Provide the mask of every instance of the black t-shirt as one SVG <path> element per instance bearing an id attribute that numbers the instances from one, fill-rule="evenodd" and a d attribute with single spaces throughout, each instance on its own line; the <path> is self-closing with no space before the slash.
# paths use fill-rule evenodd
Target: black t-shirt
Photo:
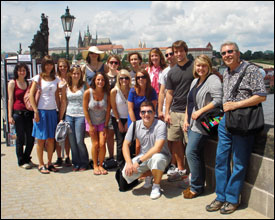
<path id="1" fill-rule="evenodd" d="M 110 88 L 110 90 L 114 88 L 116 83 L 117 77 L 118 76 L 112 76 L 114 77 L 107 75 L 109 80 Z"/>
<path id="2" fill-rule="evenodd" d="M 174 112 L 185 112 L 186 108 L 187 100 L 187 96 L 192 82 L 194 78 L 192 73 L 193 67 L 193 62 L 189 60 L 184 66 L 179 66 L 177 63 L 168 73 L 166 87 L 166 89 L 171 90 L 173 90 L 173 99 L 172 104 L 170 109 Z"/>

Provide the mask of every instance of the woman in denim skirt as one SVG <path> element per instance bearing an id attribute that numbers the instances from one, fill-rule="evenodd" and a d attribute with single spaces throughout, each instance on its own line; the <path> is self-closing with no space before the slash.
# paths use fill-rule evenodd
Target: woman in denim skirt
<path id="1" fill-rule="evenodd" d="M 60 99 L 58 89 L 58 84 L 60 81 L 56 76 L 54 65 L 54 62 L 51 56 L 46 55 L 42 60 L 41 68 L 43 72 L 33 78 L 34 82 L 32 85 L 30 93 L 30 101 L 32 106 L 34 110 L 34 123 L 32 135 L 34 137 L 37 139 L 37 154 L 39 162 L 38 170 L 43 174 L 49 174 L 49 171 L 57 172 L 58 170 L 52 164 L 52 158 L 54 150 L 54 143 L 55 133 L 56 127 L 58 122 L 57 109 L 60 105 Z M 35 103 L 35 92 L 38 86 L 39 77 L 41 77 L 41 94 L 38 103 Z M 48 158 L 48 164 L 44 166 L 43 155 L 43 150 L 46 143 Z"/>

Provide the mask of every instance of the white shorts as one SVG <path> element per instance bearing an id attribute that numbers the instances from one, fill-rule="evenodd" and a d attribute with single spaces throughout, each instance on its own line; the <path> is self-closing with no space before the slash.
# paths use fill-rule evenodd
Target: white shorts
<path id="1" fill-rule="evenodd" d="M 126 164 L 123 169 L 122 174 L 124 178 L 127 182 L 129 184 L 140 177 L 141 175 L 149 170 L 151 170 L 152 172 L 153 169 L 160 170 L 164 172 L 165 169 L 168 165 L 171 159 L 171 157 L 161 153 L 156 153 L 148 160 L 139 165 L 138 171 L 137 173 L 133 173 L 131 176 L 126 176 L 125 172 L 126 166 Z M 134 163 L 138 160 L 137 159 L 141 157 L 143 155 L 138 155 L 132 159 L 133 164 Z"/>

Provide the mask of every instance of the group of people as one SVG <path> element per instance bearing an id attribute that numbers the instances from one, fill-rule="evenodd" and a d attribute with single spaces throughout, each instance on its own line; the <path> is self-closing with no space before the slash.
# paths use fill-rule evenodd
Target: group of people
<path id="1" fill-rule="evenodd" d="M 93 46 L 82 54 L 87 64 L 81 67 L 73 64 L 72 68 L 65 59 L 58 61 L 56 77 L 53 59 L 49 56 L 45 56 L 42 61 L 42 73 L 34 77 L 31 88 L 30 99 L 34 112 L 26 111 L 22 98 L 28 85 L 29 70 L 25 64 L 18 64 L 14 71 L 15 80 L 10 81 L 8 88 L 9 96 L 9 123 L 15 124 L 17 134 L 16 149 L 18 165 L 27 169 L 33 166 L 30 155 L 36 137 L 37 141 L 38 170 L 44 174 L 58 171 L 57 165 L 62 164 L 61 149 L 54 139 L 57 122 L 64 120 L 70 123 L 71 131 L 65 143 L 66 155 L 66 164 L 70 165 L 69 150 L 71 148 L 73 171 L 83 171 L 87 169 L 89 161 L 87 149 L 84 140 L 86 131 L 91 138 L 92 146 L 93 175 L 105 175 L 109 173 L 103 166 L 107 147 L 110 158 L 114 158 L 114 135 L 117 148 L 116 157 L 124 178 L 129 184 L 141 177 L 145 178 L 144 188 L 152 188 L 150 196 L 152 200 L 161 197 L 162 191 L 160 186 L 163 174 L 167 170 L 168 181 L 181 181 L 186 173 L 185 155 L 187 160 L 191 178 L 190 185 L 183 190 L 183 196 L 187 199 L 192 199 L 203 193 L 205 185 L 205 169 L 203 156 L 204 140 L 209 136 L 196 120 L 204 113 L 218 106 L 222 106 L 225 112 L 244 107 L 256 105 L 266 100 L 266 92 L 262 75 L 258 67 L 251 65 L 247 68 L 246 73 L 239 88 L 237 96 L 232 100 L 230 93 L 239 76 L 249 63 L 240 59 L 240 50 L 235 42 L 225 42 L 220 49 L 223 61 L 228 68 L 223 75 L 223 83 L 212 68 L 211 59 L 205 55 L 199 55 L 193 62 L 187 58 L 188 45 L 180 39 L 165 51 L 165 58 L 159 48 L 152 48 L 149 54 L 149 63 L 145 69 L 141 68 L 142 58 L 138 52 L 133 52 L 128 55 L 128 60 L 132 68 L 130 72 L 125 69 L 120 69 L 121 60 L 117 55 L 110 55 L 104 65 L 102 61 L 104 53 Z M 223 214 L 228 214 L 234 212 L 240 203 L 239 198 L 254 140 L 254 136 L 242 136 L 232 134 L 226 130 L 225 115 L 219 124 L 215 171 L 216 177 L 216 190 L 217 198 L 206 207 L 207 211 L 219 211 Z M 43 160 L 43 148 L 47 147 L 48 161 L 46 166 Z M 41 89 L 41 93 L 38 103 L 35 102 L 35 89 Z M 57 152 L 58 159 L 56 163 L 52 165 L 52 157 L 55 147 Z M 233 167 L 231 173 L 230 164 L 231 152 L 233 156 Z M 26 147 L 23 153 L 23 146 L 26 142 Z M 135 139 L 134 149 L 131 148 Z"/>

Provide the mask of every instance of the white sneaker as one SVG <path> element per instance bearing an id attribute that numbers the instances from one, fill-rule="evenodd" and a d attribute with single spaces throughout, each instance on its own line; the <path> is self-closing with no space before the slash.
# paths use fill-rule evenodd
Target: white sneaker
<path id="1" fill-rule="evenodd" d="M 161 190 L 159 185 L 155 185 L 155 183 L 152 188 L 151 195 L 150 193 L 150 197 L 152 200 L 159 199 L 157 198 L 161 197 Z"/>
<path id="2" fill-rule="evenodd" d="M 173 164 L 172 163 L 167 172 L 167 176 L 173 175 L 174 173 L 178 171 L 178 168 Z"/>
<path id="3" fill-rule="evenodd" d="M 170 182 L 179 181 L 183 179 L 183 177 L 186 173 L 186 169 L 184 170 L 178 170 L 172 175 L 168 176 L 168 181 Z"/>
<path id="4" fill-rule="evenodd" d="M 153 184 L 152 185 L 153 176 L 147 176 L 145 179 L 145 184 L 141 187 L 147 189 L 151 188 Z"/>
<path id="5" fill-rule="evenodd" d="M 32 167 L 30 164 L 26 163 L 26 164 L 21 165 L 23 166 L 19 166 L 25 169 L 31 169 Z"/>

